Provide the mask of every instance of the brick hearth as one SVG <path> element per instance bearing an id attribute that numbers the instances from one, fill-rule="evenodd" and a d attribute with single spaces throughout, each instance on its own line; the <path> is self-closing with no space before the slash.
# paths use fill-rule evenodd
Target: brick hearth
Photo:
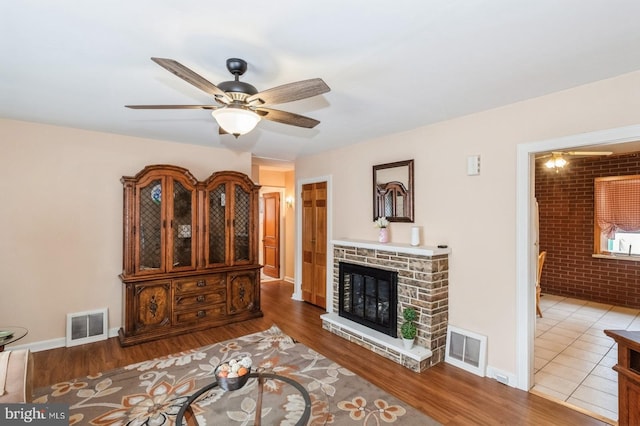
<path id="1" fill-rule="evenodd" d="M 370 241 L 342 239 L 333 241 L 333 285 L 332 312 L 323 316 L 323 328 L 388 358 L 418 373 L 444 360 L 448 317 L 448 257 L 451 250 L 426 247 L 417 247 L 401 244 L 382 244 Z M 338 316 L 338 295 L 339 275 L 338 270 L 340 261 L 398 271 L 398 334 L 402 319 L 402 310 L 406 307 L 414 307 L 418 312 L 418 334 L 414 348 L 410 350 L 403 349 L 401 338 L 392 338 Z"/>

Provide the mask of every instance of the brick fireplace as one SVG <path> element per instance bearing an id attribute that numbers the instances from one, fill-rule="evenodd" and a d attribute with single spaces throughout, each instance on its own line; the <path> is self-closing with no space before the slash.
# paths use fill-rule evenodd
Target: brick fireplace
<path id="1" fill-rule="evenodd" d="M 395 271 L 341 261 L 339 265 L 339 316 L 345 318 L 393 337 L 397 337 L 397 279 L 398 273 Z"/>
<path id="2" fill-rule="evenodd" d="M 323 328 L 346 339 L 394 361 L 416 372 L 422 371 L 444 360 L 448 317 L 448 258 L 451 250 L 426 247 L 416 247 L 405 244 L 382 244 L 371 241 L 342 239 L 333 241 L 333 276 L 331 308 L 328 313 L 322 316 Z M 413 307 L 419 312 L 416 346 L 410 350 L 404 349 L 401 339 L 392 337 L 339 316 L 339 273 L 340 263 L 359 264 L 398 272 L 397 293 L 397 331 L 402 323 L 402 310 L 409 306 Z"/>

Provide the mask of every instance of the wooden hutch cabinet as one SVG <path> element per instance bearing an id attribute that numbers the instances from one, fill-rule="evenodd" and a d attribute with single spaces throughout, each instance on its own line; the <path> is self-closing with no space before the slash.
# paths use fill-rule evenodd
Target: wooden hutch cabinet
<path id="1" fill-rule="evenodd" d="M 616 330 L 604 330 L 605 334 L 614 339 L 618 346 L 618 362 L 613 368 L 618 374 L 618 426 L 636 425 L 640 425 L 640 331 Z"/>
<path id="2" fill-rule="evenodd" d="M 124 188 L 124 225 L 123 272 L 120 277 L 123 283 L 123 326 L 119 332 L 120 343 L 124 346 L 262 316 L 260 305 L 258 250 L 258 188 L 244 173 L 226 171 L 213 173 L 205 182 L 199 182 L 184 168 L 167 165 L 148 166 L 135 176 L 121 178 Z"/>

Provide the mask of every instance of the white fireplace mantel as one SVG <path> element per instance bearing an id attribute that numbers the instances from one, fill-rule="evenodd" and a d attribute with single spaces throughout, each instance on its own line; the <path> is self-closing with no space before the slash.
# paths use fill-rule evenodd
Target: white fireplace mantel
<path id="1" fill-rule="evenodd" d="M 451 248 L 441 248 L 429 246 L 413 246 L 409 244 L 397 243 L 380 243 L 379 241 L 341 238 L 343 239 L 332 240 L 333 245 L 351 246 L 352 247 L 368 249 L 393 251 L 401 253 L 432 257 L 434 256 L 451 254 Z"/>

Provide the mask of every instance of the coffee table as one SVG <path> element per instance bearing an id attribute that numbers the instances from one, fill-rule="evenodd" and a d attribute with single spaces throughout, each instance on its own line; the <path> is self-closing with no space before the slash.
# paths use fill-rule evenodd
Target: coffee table
<path id="1" fill-rule="evenodd" d="M 4 346 L 19 340 L 26 336 L 28 332 L 26 328 L 14 326 L 0 326 L 0 352 L 4 351 Z"/>
<path id="2" fill-rule="evenodd" d="M 286 383 L 294 387 L 301 395 L 305 403 L 305 408 L 299 420 L 297 421 L 296 426 L 306 425 L 310 417 L 311 409 L 311 400 L 309 395 L 303 385 L 288 377 L 283 376 L 271 373 L 250 373 L 249 378 L 257 378 L 278 380 Z M 179 425 L 183 424 L 183 419 L 187 411 L 190 411 L 191 416 L 187 424 L 189 425 L 193 424 L 197 425 L 198 424 L 192 411 L 191 406 L 201 395 L 218 386 L 217 380 L 203 387 L 190 396 L 180 409 L 176 417 L 175 425 Z"/>

